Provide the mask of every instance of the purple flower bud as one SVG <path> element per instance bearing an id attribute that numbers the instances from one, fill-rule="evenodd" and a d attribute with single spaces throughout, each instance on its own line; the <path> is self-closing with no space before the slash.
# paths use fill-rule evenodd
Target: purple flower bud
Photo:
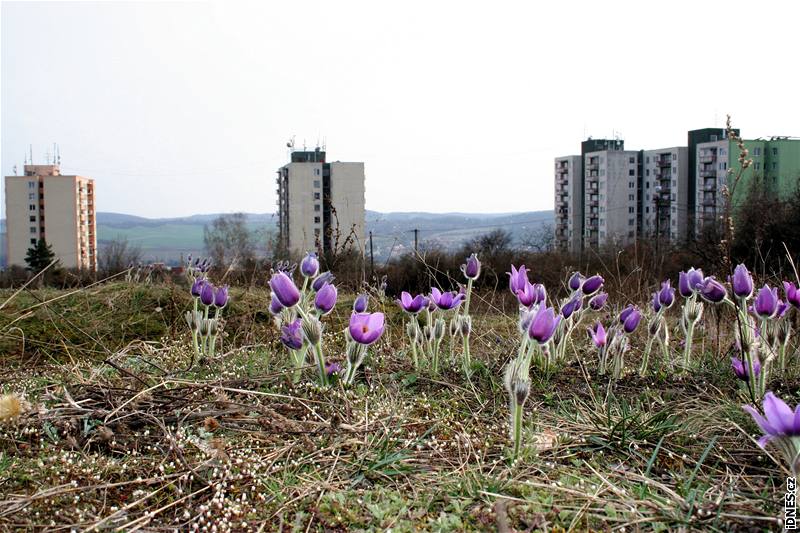
<path id="1" fill-rule="evenodd" d="M 229 285 L 224 285 L 224 286 L 216 288 L 214 295 L 214 306 L 220 309 L 224 308 L 227 304 L 229 299 L 229 293 L 228 295 Z"/>
<path id="2" fill-rule="evenodd" d="M 302 261 L 300 268 L 302 275 L 308 278 L 312 278 L 316 276 L 319 272 L 320 265 L 316 253 L 309 252 Z"/>
<path id="3" fill-rule="evenodd" d="M 422 295 L 418 295 L 412 298 L 412 297 L 407 291 L 403 291 L 400 298 L 397 302 L 405 312 L 412 314 L 416 314 L 425 308 L 428 304 L 426 297 Z"/>
<path id="4" fill-rule="evenodd" d="M 759 318 L 764 319 L 769 319 L 774 318 L 777 312 L 778 304 L 778 293 L 777 288 L 771 288 L 765 284 L 757 293 L 754 304 L 754 311 Z"/>
<path id="5" fill-rule="evenodd" d="M 325 365 L 325 371 L 327 376 L 329 377 L 340 374 L 342 370 L 341 364 L 334 362 L 327 362 Z"/>
<path id="6" fill-rule="evenodd" d="M 527 271 L 525 266 L 522 264 L 518 270 L 512 264 L 509 280 L 509 287 L 513 295 L 516 295 L 519 290 L 523 290 L 528 282 Z"/>
<path id="7" fill-rule="evenodd" d="M 788 310 L 790 306 L 788 304 L 783 302 L 782 300 L 778 300 L 778 303 L 777 310 L 775 318 L 781 318 L 785 315 Z"/>
<path id="8" fill-rule="evenodd" d="M 475 280 L 479 277 L 481 269 L 481 264 L 477 257 L 477 254 L 473 253 L 466 259 L 466 263 L 461 266 L 461 269 L 465 276 L 469 279 Z"/>
<path id="9" fill-rule="evenodd" d="M 331 312 L 335 305 L 337 300 L 338 292 L 335 286 L 331 284 L 326 284 L 318 291 L 317 291 L 314 303 L 315 307 L 321 314 L 325 315 Z"/>
<path id="10" fill-rule="evenodd" d="M 269 283 L 274 295 L 279 301 L 282 306 L 290 308 L 297 304 L 300 301 L 301 295 L 293 280 L 285 272 L 279 271 L 273 274 Z"/>
<path id="11" fill-rule="evenodd" d="M 271 298 L 269 307 L 269 311 L 272 315 L 276 316 L 280 314 L 284 307 L 277 298 L 274 293 L 271 293 Z"/>
<path id="12" fill-rule="evenodd" d="M 530 282 L 526 280 L 524 287 L 516 292 L 516 296 L 521 306 L 529 308 L 534 304 L 535 300 L 535 294 L 533 285 Z"/>
<path id="13" fill-rule="evenodd" d="M 747 268 L 744 264 L 738 264 L 734 270 L 731 282 L 733 293 L 740 298 L 748 298 L 752 295 L 754 287 L 753 279 Z"/>
<path id="14" fill-rule="evenodd" d="M 654 312 L 658 313 L 661 310 L 662 306 L 660 302 L 659 296 L 659 292 L 656 292 L 652 293 L 651 303 L 652 309 L 653 307 Z"/>
<path id="15" fill-rule="evenodd" d="M 354 341 L 363 345 L 370 345 L 379 339 L 384 330 L 384 313 L 352 313 L 349 325 L 349 332 Z"/>
<path id="16" fill-rule="evenodd" d="M 749 369 L 747 364 L 739 358 L 731 357 L 731 365 L 737 378 L 745 382 L 749 382 Z M 760 374 L 760 362 L 757 358 L 753 360 L 753 370 L 756 377 Z"/>
<path id="17" fill-rule="evenodd" d="M 595 311 L 600 311 L 605 305 L 607 301 L 608 297 L 608 293 L 602 292 L 595 295 L 589 300 L 588 304 L 591 309 Z"/>
<path id="18" fill-rule="evenodd" d="M 568 282 L 568 285 L 571 291 L 576 291 L 580 290 L 584 279 L 583 275 L 579 272 L 575 271 L 571 276 Z"/>
<path id="19" fill-rule="evenodd" d="M 533 301 L 534 305 L 544 305 L 547 299 L 546 290 L 544 285 L 540 283 L 532 284 L 533 294 Z"/>
<path id="20" fill-rule="evenodd" d="M 665 280 L 661 285 L 661 289 L 658 293 L 658 299 L 661 306 L 665 308 L 669 308 L 674 303 L 675 297 L 675 289 L 671 287 L 671 280 Z"/>
<path id="21" fill-rule="evenodd" d="M 582 307 L 582 298 L 578 297 L 574 297 L 564 305 L 561 309 L 561 314 L 565 319 L 569 319 L 572 315 Z"/>
<path id="22" fill-rule="evenodd" d="M 601 289 L 604 283 L 604 279 L 599 275 L 594 275 L 584 280 L 580 288 L 581 292 L 585 295 L 590 296 L 592 295 Z"/>
<path id="23" fill-rule="evenodd" d="M 203 305 L 209 306 L 214 303 L 214 293 L 215 289 L 214 285 L 209 282 L 206 282 L 201 289 L 200 300 Z"/>
<path id="24" fill-rule="evenodd" d="M 368 305 L 369 297 L 367 293 L 361 293 L 355 300 L 353 306 L 353 311 L 358 313 L 362 313 L 366 311 Z"/>
<path id="25" fill-rule="evenodd" d="M 627 333 L 632 333 L 637 327 L 642 318 L 642 314 L 636 306 L 630 304 L 620 313 L 619 320 L 623 326 L 623 330 Z"/>
<path id="26" fill-rule="evenodd" d="M 679 273 L 679 293 L 685 298 L 689 298 L 696 292 L 698 284 L 700 284 L 703 280 L 703 275 L 702 270 L 691 268 L 688 271 Z"/>
<path id="27" fill-rule="evenodd" d="M 203 278 L 197 278 L 193 281 L 190 292 L 192 296 L 196 298 L 200 298 L 201 291 L 204 284 L 207 283 L 207 280 Z"/>
<path id="28" fill-rule="evenodd" d="M 797 288 L 794 283 L 784 281 L 783 284 L 785 292 L 787 302 L 796 308 L 800 309 L 800 289 Z"/>
<path id="29" fill-rule="evenodd" d="M 592 341 L 597 348 L 601 348 L 605 346 L 607 341 L 607 337 L 606 332 L 601 322 L 597 321 L 593 326 L 587 328 L 590 337 Z"/>
<path id="30" fill-rule="evenodd" d="M 530 338 L 534 339 L 540 344 L 545 344 L 551 339 L 560 323 L 562 317 L 559 315 L 557 316 L 553 308 L 541 306 L 531 322 L 528 330 Z"/>
<path id="31" fill-rule="evenodd" d="M 315 292 L 320 290 L 326 283 L 332 283 L 335 278 L 331 272 L 327 271 L 320 274 L 316 277 L 312 283 L 312 288 Z"/>
<path id="32" fill-rule="evenodd" d="M 442 310 L 449 310 L 458 307 L 465 297 L 463 293 L 447 292 L 443 293 L 434 287 L 431 290 L 430 300 L 434 303 L 436 307 Z"/>
<path id="33" fill-rule="evenodd" d="M 723 285 L 712 276 L 710 276 L 703 279 L 696 287 L 701 297 L 707 302 L 717 304 L 722 302 L 727 297 L 727 291 L 724 285 Z"/>
<path id="34" fill-rule="evenodd" d="M 302 348 L 304 342 L 302 332 L 302 320 L 299 318 L 287 324 L 286 324 L 281 327 L 280 341 L 288 348 L 292 350 L 298 350 Z"/>

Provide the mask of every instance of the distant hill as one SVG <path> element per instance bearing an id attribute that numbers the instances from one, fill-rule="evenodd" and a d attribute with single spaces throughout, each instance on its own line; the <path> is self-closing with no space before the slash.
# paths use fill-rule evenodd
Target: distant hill
<path id="1" fill-rule="evenodd" d="M 383 261 L 392 256 L 403 254 L 413 248 L 414 229 L 419 229 L 419 240 L 421 245 L 446 249 L 458 248 L 467 240 L 495 229 L 506 229 L 517 240 L 547 224 L 553 224 L 553 211 L 541 211 L 517 213 L 494 213 L 490 214 L 456 213 L 395 212 L 387 213 L 367 211 L 366 216 L 367 231 L 373 231 L 373 243 L 376 259 Z M 221 214 L 203 214 L 174 218 L 148 218 L 118 213 L 98 212 L 97 219 L 99 247 L 115 239 L 124 239 L 141 248 L 145 261 L 161 261 L 174 264 L 187 254 L 203 254 L 203 227 Z M 270 233 L 276 231 L 277 215 L 270 213 L 247 213 L 247 225 L 261 242 L 265 242 Z M 5 223 L 0 219 L 0 242 L 5 242 Z M 5 246 L 0 247 L 0 264 L 5 264 Z"/>

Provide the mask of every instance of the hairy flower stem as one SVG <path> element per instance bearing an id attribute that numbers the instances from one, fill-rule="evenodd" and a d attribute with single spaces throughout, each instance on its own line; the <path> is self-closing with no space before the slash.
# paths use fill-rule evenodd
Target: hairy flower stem
<path id="1" fill-rule="evenodd" d="M 327 375 L 325 368 L 325 362 L 322 347 L 321 341 L 314 344 L 314 351 L 319 373 L 320 383 L 322 386 L 326 386 L 328 384 Z"/>
<path id="2" fill-rule="evenodd" d="M 463 361 L 465 374 L 468 379 L 471 373 L 471 359 L 469 343 L 469 335 L 463 335 Z"/>
<path id="3" fill-rule="evenodd" d="M 217 332 L 210 338 L 210 355 L 213 357 L 215 353 L 216 346 Z M 222 309 L 216 309 L 214 319 L 217 323 L 216 326 L 218 331 L 220 326 L 219 322 L 218 322 L 222 315 Z"/>
<path id="4" fill-rule="evenodd" d="M 208 345 L 208 341 L 210 336 L 208 332 L 203 336 L 202 345 L 202 352 L 207 355 L 209 350 Z M 204 322 L 208 320 L 209 312 L 209 308 L 206 304 L 204 312 Z"/>
<path id="5" fill-rule="evenodd" d="M 643 355 L 642 363 L 640 369 L 639 373 L 641 377 L 645 377 L 647 373 L 649 361 L 649 357 L 652 349 L 652 345 L 655 339 L 655 336 L 650 336 L 647 341 Z"/>
<path id="6" fill-rule="evenodd" d="M 684 350 L 683 365 L 684 370 L 687 370 L 690 366 L 691 357 L 692 349 L 693 337 L 695 325 L 695 321 L 689 321 L 687 326 Z"/>
<path id="7" fill-rule="evenodd" d="M 519 455 L 521 447 L 522 425 L 522 419 L 523 411 L 522 406 L 513 401 L 511 402 L 512 429 L 512 436 L 513 446 L 512 459 L 515 460 Z"/>

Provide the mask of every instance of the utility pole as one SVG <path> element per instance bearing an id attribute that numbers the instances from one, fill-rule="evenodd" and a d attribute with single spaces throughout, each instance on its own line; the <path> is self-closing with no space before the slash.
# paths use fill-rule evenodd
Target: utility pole
<path id="1" fill-rule="evenodd" d="M 418 239 L 419 229 L 415 228 L 413 231 L 414 233 L 414 248 L 415 254 L 418 254 Z"/>
<path id="2" fill-rule="evenodd" d="M 375 274 L 374 271 L 374 258 L 373 239 L 373 235 L 371 230 L 369 233 L 370 261 L 370 265 L 371 274 L 370 278 L 373 279 Z"/>

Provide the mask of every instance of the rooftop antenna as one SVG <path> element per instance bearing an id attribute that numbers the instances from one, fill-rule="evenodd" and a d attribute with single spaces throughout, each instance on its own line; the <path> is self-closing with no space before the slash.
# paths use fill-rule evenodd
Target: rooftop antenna
<path id="1" fill-rule="evenodd" d="M 323 141 L 322 148 L 323 151 L 326 151 L 326 137 L 323 137 Z"/>
<path id="2" fill-rule="evenodd" d="M 33 165 L 33 157 L 32 144 L 29 145 L 30 155 L 30 164 Z"/>
<path id="3" fill-rule="evenodd" d="M 60 146 L 57 145 L 56 147 L 57 155 L 57 164 L 60 165 L 61 163 L 60 150 Z"/>
<path id="4" fill-rule="evenodd" d="M 27 151 L 24 155 L 24 165 L 27 165 L 28 164 L 27 155 Z"/>
<path id="5" fill-rule="evenodd" d="M 18 173 L 17 167 L 16 163 L 13 167 L 13 170 L 15 177 Z"/>

